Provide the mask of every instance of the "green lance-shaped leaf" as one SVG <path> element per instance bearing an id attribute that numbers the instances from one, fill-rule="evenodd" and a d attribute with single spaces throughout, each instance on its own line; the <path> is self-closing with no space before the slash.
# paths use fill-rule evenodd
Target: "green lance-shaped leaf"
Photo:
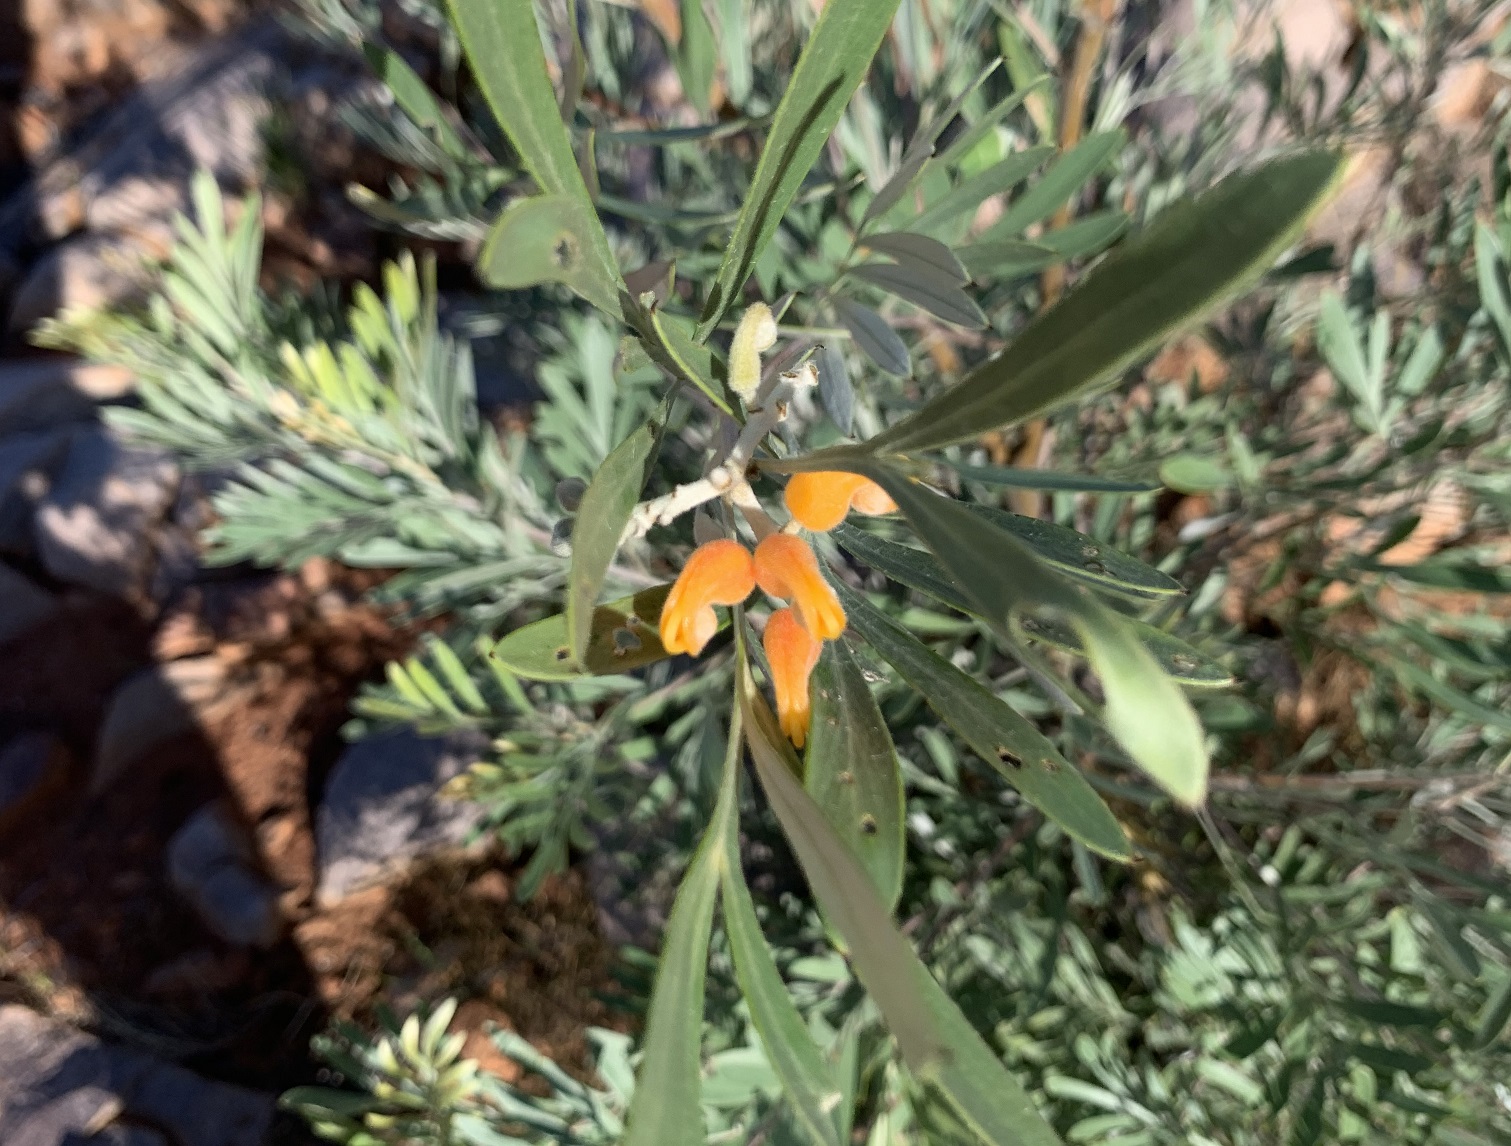
<path id="1" fill-rule="evenodd" d="M 450 0 L 451 15 L 474 75 L 492 111 L 526 168 L 546 195 L 566 197 L 578 208 L 562 217 L 575 231 L 582 271 L 571 280 L 558 278 L 606 312 L 617 316 L 619 273 L 577 162 L 547 70 L 532 0 Z M 508 215 L 498 221 L 484 251 L 500 257 L 499 233 Z M 492 285 L 513 285 L 491 281 L 486 257 L 479 263 L 479 273 Z M 501 260 L 491 269 L 506 270 Z"/>
<path id="2" fill-rule="evenodd" d="M 889 578 L 966 613 L 981 616 L 980 605 L 949 576 L 931 553 L 887 540 L 845 524 L 832 533 L 837 542 L 860 561 Z M 1225 687 L 1233 682 L 1224 668 L 1181 639 L 1136 618 L 1124 617 L 1123 621 L 1132 628 L 1137 638 L 1163 670 L 1181 683 L 1193 687 Z M 1024 635 L 1085 656 L 1084 644 L 1071 625 L 1051 617 L 1023 617 L 1017 622 Z"/>
<path id="3" fill-rule="evenodd" d="M 701 1108 L 701 1037 L 703 1025 L 705 971 L 715 903 L 737 820 L 739 738 L 736 720 L 729 743 L 720 790 L 710 823 L 677 893 L 661 953 L 647 1019 L 643 1052 L 622 1146 L 702 1146 L 705 1132 Z"/>
<path id="4" fill-rule="evenodd" d="M 835 1120 L 842 1095 L 833 1075 L 792 1001 L 762 933 L 739 861 L 735 831 L 726 834 L 726 856 L 722 880 L 721 905 L 737 980 L 768 1059 L 798 1120 L 820 1146 L 841 1146 Z M 731 731 L 732 743 L 738 746 L 741 735 L 737 719 Z"/>
<path id="5" fill-rule="evenodd" d="M 1060 1140 L 1034 1108 L 1032 1100 L 930 975 L 891 920 L 872 883 L 853 853 L 833 832 L 821 811 L 795 777 L 797 763 L 767 704 L 751 682 L 748 667 L 741 666 L 739 702 L 756 772 L 822 910 L 845 941 L 856 973 L 882 1013 L 911 1071 L 945 1096 L 981 1139 L 996 1146 L 1058 1146 Z"/>
<path id="6" fill-rule="evenodd" d="M 831 301 L 837 315 L 863 353 L 883 371 L 898 377 L 906 377 L 912 372 L 907 346 L 886 321 L 878 313 L 848 299 L 836 296 Z"/>
<path id="7" fill-rule="evenodd" d="M 583 495 L 573 526 L 571 566 L 566 599 L 566 616 L 572 660 L 581 667 L 592 635 L 595 606 L 623 533 L 646 482 L 659 439 L 659 425 L 646 422 L 634 430 L 605 458 Z"/>
<path id="8" fill-rule="evenodd" d="M 1162 487 L 1156 482 L 1112 479 L 1090 474 L 1076 474 L 1045 470 L 1000 466 L 981 466 L 955 462 L 948 459 L 940 459 L 941 464 L 955 471 L 963 481 L 977 482 L 986 485 L 1052 491 L 1113 493 L 1127 493 L 1132 494 L 1158 491 Z"/>
<path id="9" fill-rule="evenodd" d="M 488 286 L 503 289 L 518 289 L 550 282 L 562 283 L 605 312 L 618 316 L 620 289 L 617 270 L 607 270 L 592 247 L 592 234 L 601 231 L 591 205 L 569 194 L 549 194 L 515 201 L 505 208 L 492 227 L 477 260 L 477 273 Z"/>
<path id="10" fill-rule="evenodd" d="M 588 641 L 579 664 L 574 662 L 566 613 L 558 614 L 519 628 L 497 642 L 489 654 L 491 659 L 519 676 L 532 680 L 567 681 L 590 675 L 610 675 L 632 671 L 670 656 L 660 642 L 658 628 L 661 609 L 672 586 L 666 584 L 645 589 L 634 595 L 596 606 L 593 610 Z"/>
<path id="11" fill-rule="evenodd" d="M 810 683 L 812 714 L 804 784 L 835 830 L 860 860 L 888 908 L 894 908 L 902 887 L 905 841 L 903 780 L 892 739 L 863 673 L 844 641 L 828 642 Z"/>
<path id="12" fill-rule="evenodd" d="M 705 341 L 734 301 L 831 134 L 852 95 L 863 79 L 900 0 L 830 0 L 824 6 L 780 102 L 732 237 L 711 285 L 696 339 Z"/>
<path id="13" fill-rule="evenodd" d="M 885 466 L 862 463 L 852 467 L 882 484 L 955 583 L 975 602 L 982 616 L 1010 637 L 1013 623 L 1034 610 L 1048 610 L 1066 620 L 1076 631 L 1107 695 L 1103 718 L 1110 732 L 1139 767 L 1179 801 L 1193 807 L 1204 802 L 1209 764 L 1199 721 L 1177 684 L 1164 672 L 1121 617 L 1047 568 L 1025 544 L 962 504 L 932 492 Z"/>
<path id="14" fill-rule="evenodd" d="M 981 757 L 1030 803 L 1087 847 L 1113 859 L 1128 860 L 1133 856 L 1121 827 L 1106 804 L 1081 774 L 1034 725 L 969 675 L 955 667 L 868 603 L 865 598 L 836 579 L 835 584 L 851 626 L 926 699 L 935 712 Z"/>
<path id="15" fill-rule="evenodd" d="M 1047 146 L 1035 146 L 1013 153 L 992 166 L 966 179 L 929 206 L 909 224 L 912 229 L 926 231 L 941 227 L 966 212 L 974 212 L 987 198 L 1004 192 L 1020 184 L 1054 152 L 1054 148 Z"/>
<path id="16" fill-rule="evenodd" d="M 367 41 L 363 46 L 363 52 L 369 63 L 382 79 L 398 104 L 420 127 L 432 131 L 440 147 L 454 159 L 466 160 L 471 157 L 468 149 L 446 116 L 440 104 L 423 80 L 398 53 Z"/>
<path id="17" fill-rule="evenodd" d="M 949 246 L 926 235 L 904 231 L 883 233 L 867 237 L 864 241 L 865 246 L 891 257 L 904 267 L 922 267 L 944 274 L 958 284 L 969 282 L 969 275 Z"/>
<path id="18" fill-rule="evenodd" d="M 873 450 L 904 453 L 939 447 L 1027 418 L 1111 380 L 1173 332 L 1203 317 L 1263 271 L 1293 240 L 1337 179 L 1342 163 L 1338 152 L 1303 152 L 1227 178 L 1200 197 L 1174 205 L 1097 266 L 1060 303 L 1031 322 L 1005 351 L 972 372 L 965 379 L 870 441 Z"/>
<path id="19" fill-rule="evenodd" d="M 624 318 L 640 335 L 645 353 L 673 375 L 694 385 L 721 411 L 732 416 L 733 411 L 718 379 L 724 374 L 723 363 L 708 346 L 695 341 L 692 336 L 693 324 L 690 319 L 666 313 L 658 308 L 645 308 L 627 293 L 621 297 Z"/>
<path id="20" fill-rule="evenodd" d="M 967 503 L 971 511 L 1009 532 L 1029 546 L 1043 559 L 1061 571 L 1096 588 L 1142 597 L 1159 597 L 1179 594 L 1184 591 L 1180 583 L 1151 566 L 1117 550 L 1105 546 L 1073 529 L 988 506 Z"/>
<path id="21" fill-rule="evenodd" d="M 1126 141 L 1126 134 L 1119 129 L 1090 136 L 1054 162 L 1045 173 L 1009 207 L 984 236 L 987 241 L 1016 238 L 1029 226 L 1044 219 L 1069 199 L 1121 149 Z"/>
<path id="22" fill-rule="evenodd" d="M 972 329 L 983 329 L 988 325 L 986 317 L 974 300 L 961 289 L 954 275 L 921 265 L 906 266 L 890 263 L 868 263 L 851 269 L 851 275 L 899 297 L 945 321 Z"/>

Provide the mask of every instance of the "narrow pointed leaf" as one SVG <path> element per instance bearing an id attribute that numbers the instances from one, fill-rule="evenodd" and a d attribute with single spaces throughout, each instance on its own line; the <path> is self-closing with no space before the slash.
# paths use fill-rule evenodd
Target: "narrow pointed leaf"
<path id="1" fill-rule="evenodd" d="M 833 1111 L 840 1099 L 839 1087 L 789 995 L 763 935 L 739 861 L 734 832 L 726 837 L 726 858 L 722 881 L 721 905 L 737 980 L 767 1057 L 796 1116 L 813 1140 L 823 1146 L 841 1146 Z"/>
<path id="2" fill-rule="evenodd" d="M 837 589 L 851 625 L 883 659 L 892 665 L 974 752 L 1036 808 L 1093 851 L 1120 861 L 1133 857 L 1123 831 L 1107 805 L 1079 772 L 1034 725 L 970 676 L 945 660 L 870 604 L 862 596 L 836 580 Z"/>
<path id="3" fill-rule="evenodd" d="M 909 1066 L 919 1078 L 936 1086 L 985 1141 L 996 1146 L 1058 1146 L 1060 1140 L 1038 1114 L 1031 1099 L 931 976 L 891 920 L 859 862 L 829 828 L 827 820 L 793 775 L 793 761 L 770 710 L 745 672 L 740 699 L 748 741 L 759 779 L 822 909 L 849 945 L 855 972 L 880 1009 Z"/>
<path id="4" fill-rule="evenodd" d="M 583 297 L 612 314 L 617 314 L 617 291 L 602 289 L 601 283 L 618 283 L 619 273 L 581 173 L 548 75 L 532 0 L 449 0 L 453 22 L 476 80 L 493 113 L 524 165 L 544 193 L 566 197 L 578 205 L 572 222 L 581 229 L 577 236 L 585 269 L 582 278 L 599 287 Z"/>
<path id="5" fill-rule="evenodd" d="M 936 116 L 918 130 L 906 149 L 898 169 L 867 206 L 860 224 L 862 230 L 872 220 L 886 213 L 902 196 L 933 154 L 937 138 L 958 114 L 968 98 L 1002 62 L 998 59 L 991 62 Z"/>
<path id="6" fill-rule="evenodd" d="M 731 240 L 709 288 L 708 299 L 696 336 L 704 342 L 733 303 L 827 141 L 856 88 L 863 80 L 900 0 L 828 0 L 820 14 L 777 109 Z"/>
<path id="7" fill-rule="evenodd" d="M 594 607 L 589 638 L 581 661 L 582 669 L 575 665 L 570 645 L 567 618 L 564 613 L 548 617 L 511 632 L 494 645 L 489 656 L 496 663 L 527 679 L 554 681 L 572 680 L 587 675 L 610 675 L 632 671 L 665 658 L 669 655 L 661 644 L 657 627 L 662 606 L 672 586 L 668 584 L 645 589 L 634 595 Z"/>
<path id="8" fill-rule="evenodd" d="M 940 459 L 941 464 L 950 468 L 965 481 L 978 482 L 985 485 L 1052 491 L 1116 493 L 1142 493 L 1158 491 L 1161 487 L 1157 482 L 1129 481 L 1105 478 L 1090 474 L 1074 474 L 1054 471 L 1000 466 L 982 466 L 957 463 L 946 459 Z"/>
<path id="9" fill-rule="evenodd" d="M 737 726 L 732 731 L 717 803 L 708 827 L 678 891 L 666 931 L 647 1018 L 644 1048 L 622 1146 L 702 1146 L 705 1131 L 701 1107 L 701 1040 L 703 1025 L 705 972 L 715 903 L 737 816 L 739 737 Z"/>
<path id="10" fill-rule="evenodd" d="M 867 247 L 896 259 L 901 266 L 921 266 L 949 276 L 959 285 L 969 281 L 969 276 L 954 253 L 947 245 L 928 236 L 904 231 L 883 233 L 867 237 L 864 241 Z"/>
<path id="11" fill-rule="evenodd" d="M 1015 238 L 1028 227 L 1046 218 L 1068 200 L 1122 148 L 1126 141 L 1126 134 L 1120 129 L 1090 136 L 1054 162 L 1040 179 L 1018 198 L 986 233 L 986 240 Z"/>
<path id="12" fill-rule="evenodd" d="M 895 376 L 906 377 L 911 373 L 911 364 L 907 347 L 896 333 L 879 314 L 846 298 L 836 296 L 832 301 L 838 318 L 850 333 L 857 345 L 880 369 Z"/>
<path id="13" fill-rule="evenodd" d="M 987 169 L 965 179 L 928 207 L 909 224 L 910 229 L 924 231 L 940 227 L 967 212 L 974 212 L 986 199 L 1009 190 L 1026 180 L 1055 150 L 1050 146 L 1035 146 L 1012 154 Z"/>
<path id="14" fill-rule="evenodd" d="M 1063 260 L 1063 256 L 1047 245 L 1019 240 L 970 243 L 957 249 L 957 253 L 963 265 L 974 279 L 1004 279 L 1032 274 Z"/>
<path id="15" fill-rule="evenodd" d="M 489 286 L 502 289 L 519 289 L 547 282 L 563 283 L 598 308 L 618 316 L 620 287 L 617 270 L 606 267 L 593 250 L 594 234 L 602 232 L 592 207 L 568 194 L 551 194 L 513 201 L 500 215 L 491 228 L 477 260 L 477 274 Z"/>
<path id="16" fill-rule="evenodd" d="M 1067 527 L 984 505 L 961 503 L 986 520 L 1004 529 L 1029 546 L 1043 559 L 1063 572 L 1094 587 L 1140 596 L 1165 596 L 1182 594 L 1184 590 L 1178 581 L 1145 563 Z"/>
<path id="17" fill-rule="evenodd" d="M 812 701 L 811 733 L 806 758 L 805 787 L 824 812 L 834 830 L 858 857 L 888 909 L 894 908 L 901 891 L 905 846 L 904 803 L 901 771 L 889 731 L 862 672 L 844 641 L 829 642 L 809 684 Z"/>
<path id="18" fill-rule="evenodd" d="M 1125 617 L 1121 620 L 1129 627 L 1140 644 L 1165 673 L 1183 685 L 1193 688 L 1224 688 L 1233 685 L 1233 677 L 1223 666 L 1176 636 L 1136 618 Z M 1029 637 L 1082 656 L 1087 655 L 1085 645 L 1073 626 L 1052 617 L 1024 617 L 1018 622 L 1019 628 Z"/>
<path id="19" fill-rule="evenodd" d="M 974 300 L 961 289 L 952 275 L 924 266 L 904 266 L 886 263 L 867 263 L 852 269 L 851 275 L 891 293 L 946 321 L 972 329 L 984 329 L 987 324 L 986 317 Z"/>
<path id="20" fill-rule="evenodd" d="M 1122 236 L 1128 227 L 1130 220 L 1128 215 L 1120 211 L 1111 210 L 1092 213 L 1077 219 L 1061 228 L 1040 234 L 1036 240 L 1038 244 L 1048 247 L 1065 260 L 1091 255 L 1099 252 Z"/>
<path id="21" fill-rule="evenodd" d="M 1031 322 L 1002 354 L 973 371 L 965 379 L 869 442 L 873 449 L 904 453 L 947 445 L 1032 416 L 1108 382 L 1175 331 L 1203 317 L 1255 278 L 1290 244 L 1333 185 L 1342 166 L 1336 152 L 1304 152 L 1228 177 L 1202 196 L 1167 208 L 1153 223 L 1093 269 L 1060 303 Z"/>
<path id="22" fill-rule="evenodd" d="M 994 127 L 1020 106 L 1047 81 L 1048 76 L 1026 85 L 1000 101 L 951 141 L 948 147 L 936 157 L 939 164 L 948 167 L 960 162 Z"/>
<path id="23" fill-rule="evenodd" d="M 581 667 L 591 638 L 595 607 L 623 533 L 648 478 L 658 442 L 659 428 L 654 422 L 640 425 L 609 453 L 584 492 L 573 527 L 571 564 L 566 599 L 566 615 L 573 661 Z"/>
<path id="24" fill-rule="evenodd" d="M 1079 634 L 1089 661 L 1101 680 L 1106 698 L 1103 719 L 1109 731 L 1138 766 L 1179 801 L 1193 807 L 1204 802 L 1209 765 L 1201 727 L 1187 699 L 1141 644 L 1123 619 L 1044 565 L 1026 545 L 960 503 L 938 495 L 882 465 L 855 467 L 883 485 L 951 578 L 976 603 L 983 617 L 1009 637 L 1014 623 L 1035 610 L 1049 610 L 1067 620 Z"/>

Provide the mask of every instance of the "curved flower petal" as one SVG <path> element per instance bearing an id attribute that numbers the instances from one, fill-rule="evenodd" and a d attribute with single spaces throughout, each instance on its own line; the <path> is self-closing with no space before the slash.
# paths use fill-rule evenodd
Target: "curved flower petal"
<path id="1" fill-rule="evenodd" d="M 731 539 L 718 539 L 699 546 L 689 558 L 663 605 L 659 625 L 662 644 L 671 653 L 699 654 L 719 628 L 712 605 L 735 605 L 745 600 L 755 587 L 753 559 L 749 551 Z"/>
<path id="2" fill-rule="evenodd" d="M 841 471 L 814 471 L 793 474 L 784 490 L 784 501 L 791 516 L 805 528 L 817 532 L 827 532 L 841 523 L 852 507 L 868 516 L 894 512 L 897 506 L 878 484 L 863 476 Z"/>
<path id="3" fill-rule="evenodd" d="M 774 613 L 768 621 L 763 637 L 763 645 L 771 671 L 778 718 L 782 730 L 798 749 L 805 744 L 810 722 L 809 678 L 820 657 L 822 644 L 812 636 L 791 608 L 784 608 Z"/>
<path id="4" fill-rule="evenodd" d="M 846 617 L 833 590 L 821 574 L 815 554 L 808 542 L 791 534 L 774 533 L 762 540 L 756 548 L 754 562 L 756 584 L 768 594 L 791 602 L 811 635 L 821 640 L 833 640 L 844 631 Z"/>

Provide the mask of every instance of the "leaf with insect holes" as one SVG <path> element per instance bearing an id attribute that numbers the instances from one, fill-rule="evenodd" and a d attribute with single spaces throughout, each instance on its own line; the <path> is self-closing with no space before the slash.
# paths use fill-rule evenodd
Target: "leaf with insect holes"
<path id="1" fill-rule="evenodd" d="M 1128 861 L 1132 855 L 1122 829 L 1108 807 L 1083 776 L 1034 725 L 974 679 L 938 655 L 867 602 L 864 597 L 836 580 L 835 584 L 850 623 L 869 645 L 924 697 L 937 714 L 988 764 L 1030 803 L 1087 847 L 1111 858 Z"/>
<path id="2" fill-rule="evenodd" d="M 905 453 L 941 447 L 1035 415 L 1107 383 L 1175 331 L 1201 318 L 1259 275 L 1291 243 L 1338 178 L 1343 163 L 1339 152 L 1302 152 L 1229 177 L 1201 196 L 1166 208 L 1151 225 L 1097 265 L 1058 304 L 1032 321 L 1005 351 L 868 443 L 875 452 Z"/>
<path id="3" fill-rule="evenodd" d="M 611 314 L 619 314 L 620 287 L 617 270 L 608 273 L 592 249 L 594 231 L 601 231 L 594 210 L 575 197 L 563 194 L 551 194 L 517 200 L 506 207 L 492 227 L 477 260 L 477 274 L 487 285 L 501 289 L 519 289 L 553 281 L 567 286 L 594 305 Z"/>
<path id="4" fill-rule="evenodd" d="M 572 556 L 566 596 L 566 617 L 573 662 L 581 666 L 592 635 L 595 607 L 622 536 L 654 464 L 660 429 L 656 423 L 645 423 L 635 429 L 607 455 L 582 496 L 572 531 Z"/>
<path id="5" fill-rule="evenodd" d="M 907 377 L 911 372 L 911 363 L 906 345 L 886 321 L 874 311 L 843 297 L 836 297 L 831 300 L 840 321 L 849 332 L 862 352 L 884 371 L 897 377 Z"/>
<path id="6" fill-rule="evenodd" d="M 561 211 L 553 225 L 571 225 L 578 248 L 575 261 L 581 266 L 570 280 L 549 274 L 527 282 L 563 281 L 598 307 L 617 317 L 619 272 L 574 153 L 547 70 L 532 0 L 450 0 L 451 17 L 475 78 L 489 106 L 526 168 L 546 195 L 564 197 L 575 209 Z M 509 278 L 500 248 L 503 216 L 494 227 L 479 263 L 480 274 L 488 281 L 485 265 L 495 273 Z M 533 226 L 547 225 L 544 216 L 535 216 Z M 512 223 L 517 226 L 527 218 L 513 213 Z M 536 244 L 534 250 L 548 250 L 553 243 Z"/>
<path id="7" fill-rule="evenodd" d="M 951 578 L 976 604 L 981 615 L 1010 638 L 1015 621 L 1041 609 L 1062 616 L 1077 632 L 1106 695 L 1103 723 L 1136 764 L 1180 802 L 1194 807 L 1204 802 L 1209 765 L 1201 727 L 1186 697 L 1139 642 L 1129 625 L 1117 614 L 1043 564 L 1025 544 L 963 504 L 935 494 L 886 466 L 862 463 L 852 468 L 881 483 Z"/>
<path id="8" fill-rule="evenodd" d="M 573 662 L 566 614 L 557 614 L 524 626 L 506 635 L 492 647 L 490 659 L 525 679 L 552 681 L 574 680 L 588 675 L 609 675 L 632 671 L 670 656 L 659 641 L 658 625 L 661 609 L 672 585 L 666 584 L 642 590 L 636 594 L 597 606 L 593 611 L 588 640 L 580 668 Z"/>
<path id="9" fill-rule="evenodd" d="M 695 337 L 705 342 L 734 301 L 770 241 L 857 87 L 863 81 L 900 0 L 827 0 L 822 9 L 780 101 L 736 225 L 708 291 L 708 299 Z"/>
<path id="10" fill-rule="evenodd" d="M 888 909 L 895 907 L 902 885 L 905 844 L 904 803 L 901 771 L 890 733 L 858 663 L 843 640 L 825 643 L 824 653 L 810 680 L 811 728 L 806 757 L 805 786 L 835 830 L 863 864 Z"/>
<path id="11" fill-rule="evenodd" d="M 827 820 L 794 775 L 797 763 L 767 704 L 749 678 L 748 667 L 741 666 L 739 702 L 756 773 L 824 915 L 849 946 L 850 960 L 898 1043 L 905 1062 L 921 1081 L 936 1088 L 981 1139 L 993 1146 L 1060 1146 L 1059 1138 L 1037 1112 L 1030 1097 L 925 968 L 895 925 L 859 861 L 830 828 Z"/>

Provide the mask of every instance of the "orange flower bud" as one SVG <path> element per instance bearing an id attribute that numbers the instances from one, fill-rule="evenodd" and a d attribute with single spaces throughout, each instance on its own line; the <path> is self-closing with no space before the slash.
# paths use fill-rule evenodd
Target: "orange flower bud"
<path id="1" fill-rule="evenodd" d="M 875 482 L 860 475 L 839 471 L 815 471 L 794 474 L 789 480 L 784 492 L 785 503 L 791 516 L 807 529 L 817 532 L 827 532 L 841 523 L 851 508 L 868 515 L 876 515 L 894 512 L 897 507 L 885 490 Z"/>
<path id="2" fill-rule="evenodd" d="M 824 579 L 811 546 L 801 538 L 786 533 L 773 533 L 760 542 L 755 550 L 754 565 L 756 583 L 768 594 L 791 602 L 811 635 L 821 640 L 834 640 L 844 631 L 846 617 L 833 590 Z"/>
<path id="3" fill-rule="evenodd" d="M 790 607 L 774 612 L 767 623 L 763 637 L 763 644 L 771 672 L 779 723 L 784 734 L 800 749 L 805 744 L 810 722 L 809 677 L 820 656 L 822 644 L 812 636 Z"/>
<path id="4" fill-rule="evenodd" d="M 717 631 L 718 623 L 712 605 L 737 605 L 750 595 L 755 586 L 752 555 L 740 543 L 729 539 L 717 539 L 699 546 L 691 555 L 663 605 L 660 620 L 660 639 L 668 652 L 698 655 Z"/>

